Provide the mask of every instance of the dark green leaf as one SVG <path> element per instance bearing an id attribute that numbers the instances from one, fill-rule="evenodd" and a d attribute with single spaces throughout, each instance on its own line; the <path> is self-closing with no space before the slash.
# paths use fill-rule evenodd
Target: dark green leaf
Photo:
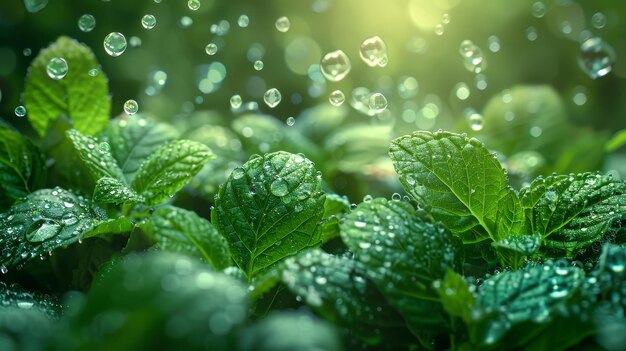
<path id="1" fill-rule="evenodd" d="M 33 61 L 28 70 L 23 98 L 28 112 L 27 117 L 33 127 L 40 136 L 44 136 L 50 122 L 56 120 L 62 114 L 69 116 L 74 122 L 73 127 L 82 133 L 93 135 L 105 128 L 109 117 L 111 105 L 106 76 L 100 69 L 93 52 L 87 46 L 67 37 L 62 36 L 39 54 Z M 47 66 L 50 60 L 56 57 L 64 58 L 67 62 L 69 68 L 66 77 L 55 81 L 47 75 Z M 92 69 L 98 69 L 98 75 L 91 77 L 88 72 Z"/>
<path id="2" fill-rule="evenodd" d="M 447 268 L 459 268 L 457 253 L 459 244 L 455 238 L 440 225 L 428 223 L 418 218 L 412 205 L 406 202 L 379 198 L 360 204 L 349 214 L 345 216 L 345 220 L 341 226 L 341 236 L 348 247 L 355 252 L 356 259 L 362 262 L 368 269 L 367 273 L 382 291 L 389 301 L 404 316 L 410 329 L 415 333 L 421 330 L 435 329 L 445 325 L 447 319 L 440 304 L 438 295 L 432 285 L 435 280 L 443 278 Z"/>
<path id="3" fill-rule="evenodd" d="M 124 177 L 116 161 L 111 154 L 109 144 L 105 142 L 100 143 L 96 138 L 84 135 L 76 130 L 68 130 L 66 134 L 68 138 L 72 141 L 73 145 L 79 156 L 91 173 L 94 180 L 96 181 L 103 177 L 107 177 L 124 181 Z"/>
<path id="4" fill-rule="evenodd" d="M 598 174 L 585 173 L 574 175 L 557 175 L 536 179 L 529 187 L 523 188 L 520 192 L 521 203 L 525 210 L 533 232 L 543 236 L 543 248 L 550 251 L 572 255 L 574 250 L 587 246 L 599 240 L 609 234 L 614 234 L 620 231 L 622 223 L 626 220 L 626 184 L 622 181 L 614 179 L 610 176 L 603 176 Z"/>
<path id="5" fill-rule="evenodd" d="M 227 182 L 221 186 L 215 201 L 215 207 L 212 213 L 212 221 L 229 242 L 231 253 L 235 262 L 246 274 L 249 280 L 256 274 L 288 256 L 293 255 L 305 248 L 319 245 L 322 239 L 315 230 L 323 215 L 324 196 L 321 190 L 321 179 L 311 161 L 301 156 L 283 152 L 277 152 L 262 156 L 255 155 L 240 168 L 233 170 Z"/>
<path id="6" fill-rule="evenodd" d="M 147 118 L 141 115 L 136 115 L 129 119 L 117 118 L 111 121 L 106 129 L 103 133 L 104 138 L 108 141 L 111 147 L 113 157 L 115 158 L 126 180 L 130 182 L 139 169 L 142 162 L 145 160 L 161 146 L 167 142 L 174 140 L 177 136 L 177 131 L 167 124 L 158 122 Z"/>
<path id="7" fill-rule="evenodd" d="M 144 198 L 136 193 L 135 191 L 124 184 L 120 180 L 108 177 L 102 177 L 96 183 L 93 198 L 94 201 L 105 203 L 121 204 L 124 203 L 140 203 L 144 202 Z"/>
<path id="8" fill-rule="evenodd" d="M 225 268 L 231 264 L 230 255 L 227 241 L 219 233 L 211 223 L 200 217 L 196 213 L 171 206 L 164 206 L 157 209 L 151 216 L 149 221 L 141 227 L 147 230 L 159 249 L 167 251 L 179 252 L 189 256 L 201 258 L 213 267 L 217 269 L 221 269 Z"/>
<path id="9" fill-rule="evenodd" d="M 40 150 L 31 142 L 19 134 L 0 124 L 0 204 L 0 208 L 7 207 L 15 200 L 24 196 L 40 187 L 45 179 L 46 171 L 44 158 Z"/>
<path id="10" fill-rule="evenodd" d="M 340 235 L 339 222 L 342 215 L 350 211 L 350 204 L 347 197 L 334 194 L 327 194 L 324 203 L 324 213 L 322 221 L 316 230 L 319 232 L 323 242 L 325 242 Z"/>
<path id="11" fill-rule="evenodd" d="M 523 213 L 516 195 L 509 187 L 507 178 L 498 160 L 476 139 L 469 139 L 465 136 L 446 132 L 416 132 L 410 135 L 401 137 L 392 142 L 390 153 L 395 168 L 406 191 L 418 200 L 421 205 L 431 207 L 432 215 L 454 233 L 459 236 L 467 243 L 478 242 L 489 238 L 498 241 L 513 233 L 517 234 L 524 231 Z"/>
<path id="12" fill-rule="evenodd" d="M 93 209 L 90 202 L 82 197 L 60 188 L 39 190 L 30 194 L 25 198 L 15 203 L 8 212 L 0 215 L 0 237 L 2 241 L 0 264 L 3 270 L 14 267 L 20 268 L 30 259 L 45 255 L 56 248 L 69 245 L 79 240 L 81 236 L 105 218 L 103 214 Z"/>
<path id="13" fill-rule="evenodd" d="M 146 204 L 156 204 L 161 202 L 174 194 L 179 190 L 196 174 L 201 170 L 206 161 L 213 157 L 211 151 L 204 145 L 197 142 L 186 140 L 176 140 L 163 145 L 152 154 L 141 165 L 134 177 L 131 184 L 132 188 L 141 196 L 145 199 Z"/>

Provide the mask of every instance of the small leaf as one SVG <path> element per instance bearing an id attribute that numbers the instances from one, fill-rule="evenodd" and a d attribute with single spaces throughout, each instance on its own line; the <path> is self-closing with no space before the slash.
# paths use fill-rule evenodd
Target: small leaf
<path id="1" fill-rule="evenodd" d="M 606 143 L 605 148 L 606 152 L 612 152 L 618 149 L 624 145 L 626 144 L 626 129 L 623 129 L 619 131 Z"/>
<path id="2" fill-rule="evenodd" d="M 73 120 L 75 129 L 84 134 L 94 135 L 106 127 L 111 107 L 106 75 L 100 69 L 93 52 L 87 46 L 67 37 L 62 36 L 39 54 L 33 61 L 27 72 L 26 83 L 23 98 L 28 112 L 26 116 L 33 127 L 42 138 L 45 134 L 49 124 L 63 114 L 68 116 Z M 68 65 L 68 73 L 63 79 L 54 80 L 47 75 L 47 66 L 50 60 L 56 57 L 65 59 Z M 91 77 L 88 72 L 92 69 L 98 69 L 98 75 Z"/>
<path id="3" fill-rule="evenodd" d="M 111 147 L 111 153 L 116 160 L 124 175 L 126 181 L 130 182 L 139 169 L 142 162 L 164 144 L 175 139 L 178 136 L 176 130 L 167 124 L 158 122 L 144 117 L 138 114 L 128 119 L 117 118 L 111 121 L 103 134 L 104 139 L 107 140 Z"/>
<path id="4" fill-rule="evenodd" d="M 520 198 L 533 232 L 541 234 L 543 238 L 543 248 L 557 254 L 564 253 L 571 256 L 576 249 L 583 248 L 610 234 L 620 233 L 622 224 L 626 219 L 626 183 L 608 176 L 588 173 L 574 175 L 556 175 L 537 179 L 529 186 L 520 190 Z"/>
<path id="5" fill-rule="evenodd" d="M 159 208 L 150 216 L 150 220 L 141 227 L 146 229 L 160 250 L 183 253 L 189 256 L 201 258 L 213 267 L 217 269 L 221 269 L 225 268 L 231 264 L 230 255 L 227 241 L 218 232 L 213 225 L 193 212 L 171 206 L 164 206 Z"/>
<path id="6" fill-rule="evenodd" d="M 326 242 L 340 235 L 339 222 L 344 213 L 348 213 L 350 210 L 350 204 L 347 197 L 334 194 L 327 194 L 324 203 L 324 213 L 322 221 L 316 230 L 319 232 L 323 242 Z"/>
<path id="7" fill-rule="evenodd" d="M 124 176 L 116 161 L 111 154 L 109 144 L 105 142 L 100 143 L 96 138 L 84 135 L 76 130 L 68 130 L 66 134 L 68 138 L 72 141 L 73 145 L 79 156 L 91 173 L 94 180 L 96 181 L 103 177 L 107 177 L 124 181 Z"/>
<path id="8" fill-rule="evenodd" d="M 121 204 L 124 203 L 140 203 L 144 202 L 144 198 L 136 193 L 134 190 L 123 184 L 120 180 L 108 177 L 102 177 L 96 183 L 93 198 L 94 201 L 105 203 Z"/>
<path id="9" fill-rule="evenodd" d="M 478 242 L 489 238 L 497 242 L 512 233 L 520 233 L 524 232 L 522 212 L 516 195 L 509 187 L 507 178 L 498 160 L 476 139 L 469 139 L 463 135 L 445 132 L 416 132 L 410 135 L 401 137 L 392 141 L 390 152 L 396 170 L 405 189 L 423 206 L 430 206 L 433 217 L 442 223 L 455 234 L 460 236 L 465 243 Z"/>
<path id="10" fill-rule="evenodd" d="M 368 269 L 367 274 L 378 286 L 390 302 L 403 316 L 407 322 L 409 329 L 415 333 L 421 330 L 435 330 L 445 325 L 447 319 L 440 303 L 438 295 L 432 285 L 435 280 L 443 278 L 447 268 L 456 269 L 459 265 L 457 255 L 459 242 L 440 225 L 428 223 L 418 218 L 412 205 L 406 202 L 378 198 L 359 204 L 356 209 L 346 216 L 341 228 L 341 237 L 348 247 L 355 253 L 356 259 L 362 262 Z"/>
<path id="11" fill-rule="evenodd" d="M 179 190 L 196 174 L 203 168 L 205 162 L 213 157 L 212 153 L 207 147 L 200 143 L 187 140 L 175 140 L 160 147 L 143 162 L 132 181 L 131 186 L 137 193 L 145 198 L 146 204 L 156 204 L 161 202 L 174 194 Z"/>
<path id="12" fill-rule="evenodd" d="M 69 245 L 79 240 L 84 232 L 88 231 L 101 220 L 105 219 L 104 215 L 92 209 L 92 204 L 85 199 L 61 188 L 43 189 L 32 193 L 22 200 L 14 204 L 8 212 L 0 215 L 0 223 L 2 244 L 0 258 L 0 265 L 5 269 L 22 266 L 30 259 L 45 255 L 56 248 Z"/>
<path id="13" fill-rule="evenodd" d="M 85 239 L 93 237 L 101 237 L 105 235 L 127 233 L 133 229 L 134 225 L 127 217 L 122 216 L 117 218 L 113 219 L 106 220 L 98 223 L 94 227 L 87 231 L 83 234 L 82 238 Z"/>
<path id="14" fill-rule="evenodd" d="M 436 290 L 439 295 L 440 300 L 445 310 L 449 315 L 462 318 L 465 322 L 471 322 L 471 313 L 475 306 L 476 302 L 475 296 L 470 289 L 468 284 L 462 276 L 450 269 L 447 269 L 445 276 L 441 281 L 436 281 L 434 285 Z"/>
<path id="15" fill-rule="evenodd" d="M 0 123 L 0 204 L 0 208 L 8 206 L 15 200 L 25 196 L 29 193 L 39 188 L 45 180 L 46 170 L 44 157 L 39 149 L 29 140 Z"/>
<path id="16" fill-rule="evenodd" d="M 531 234 L 527 235 L 512 235 L 504 239 L 492 243 L 493 247 L 500 251 L 511 252 L 511 253 L 520 254 L 524 256 L 530 256 L 536 252 L 540 248 L 541 244 L 542 236 L 539 234 Z"/>
<path id="17" fill-rule="evenodd" d="M 262 156 L 255 155 L 240 168 L 234 169 L 226 183 L 221 186 L 215 201 L 215 207 L 211 215 L 212 221 L 229 242 L 231 253 L 235 262 L 246 274 L 250 281 L 255 275 L 288 256 L 293 255 L 305 248 L 319 245 L 322 239 L 315 230 L 323 215 L 324 196 L 321 190 L 321 180 L 311 161 L 301 156 L 283 152 L 277 152 Z"/>

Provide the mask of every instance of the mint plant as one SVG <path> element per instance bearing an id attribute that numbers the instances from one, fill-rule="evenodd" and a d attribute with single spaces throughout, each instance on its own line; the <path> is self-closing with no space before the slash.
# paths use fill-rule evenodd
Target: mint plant
<path id="1" fill-rule="evenodd" d="M 229 127 L 204 123 L 212 116 L 198 116 L 200 128 L 191 131 L 141 116 L 111 118 L 106 79 L 89 48 L 63 36 L 34 60 L 28 74 L 24 97 L 36 138 L 30 139 L 5 123 L 0 124 L 0 197 L 3 211 L 0 215 L 0 269 L 4 283 L 0 281 L 0 335 L 20 348 L 57 350 L 182 348 L 188 350 L 321 350 L 360 349 L 491 350 L 514 349 L 551 350 L 610 346 L 604 337 L 617 325 L 624 326 L 626 254 L 626 182 L 607 175 L 587 173 L 542 176 L 514 190 L 500 161 L 478 140 L 458 133 L 420 131 L 392 140 L 388 154 L 407 196 L 367 197 L 358 205 L 331 191 L 321 171 L 339 172 L 356 163 L 319 164 L 326 153 L 350 149 L 341 142 L 360 134 L 348 129 L 329 137 L 325 149 L 312 142 L 324 136 L 337 121 L 303 117 L 301 130 L 286 131 L 269 116 L 244 115 Z M 52 57 L 64 56 L 72 68 L 65 79 L 49 82 L 45 76 L 45 63 Z M 181 208 L 178 196 L 206 196 L 212 192 L 211 208 Z M 229 139 L 248 142 L 239 154 L 222 146 Z M 251 128 L 254 138 L 237 139 L 244 129 Z"/>

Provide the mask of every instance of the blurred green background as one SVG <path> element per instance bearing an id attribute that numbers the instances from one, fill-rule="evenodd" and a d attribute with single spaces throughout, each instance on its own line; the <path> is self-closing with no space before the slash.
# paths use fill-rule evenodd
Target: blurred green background
<path id="1" fill-rule="evenodd" d="M 623 34 L 626 3 L 618 1 L 569 1 L 405 0 L 383 1 L 364 0 L 240 1 L 201 0 L 198 11 L 190 10 L 186 0 L 90 1 L 51 0 L 37 13 L 28 12 L 22 0 L 7 0 L 0 2 L 0 117 L 28 133 L 26 119 L 15 116 L 28 66 L 40 50 L 63 34 L 90 45 L 109 79 L 113 105 L 112 117 L 122 113 L 125 100 L 138 100 L 140 114 L 175 125 L 183 137 L 201 140 L 212 146 L 219 159 L 192 186 L 201 196 L 210 195 L 233 167 L 245 161 L 251 153 L 283 149 L 304 153 L 316 162 L 331 190 L 348 195 L 355 202 L 365 194 L 386 195 L 400 190 L 385 152 L 390 139 L 419 129 L 463 131 L 482 140 L 502 158 L 516 187 L 539 174 L 600 170 L 626 177 L 625 147 L 604 148 L 613 135 L 626 127 L 626 63 L 626 38 Z M 600 37 L 616 53 L 611 72 L 594 80 L 579 67 L 580 44 L 592 35 Z M 339 82 L 327 82 L 319 72 L 319 64 L 324 53 L 341 49 L 351 58 L 351 73 Z M 389 62 L 385 67 L 369 67 L 358 57 L 361 41 L 376 34 L 386 42 Z M 373 115 L 356 100 L 351 102 L 354 89 L 362 87 L 385 95 L 389 103 L 385 112 Z M 486 65 L 480 74 L 467 70 L 458 49 L 463 40 L 472 40 L 482 51 Z M 115 31 L 123 33 L 131 43 L 119 58 L 107 55 L 103 47 L 104 36 Z M 273 109 L 263 103 L 263 93 L 274 86 L 282 93 L 282 102 Z M 91 32 L 79 30 L 77 21 L 82 14 L 92 14 L 98 22 Z M 340 108 L 329 105 L 327 96 L 337 88 L 343 91 L 347 100 Z M 483 119 L 483 130 L 473 131 L 468 121 L 468 108 L 477 111 Z M 141 19 L 144 14 L 153 14 L 158 22 L 152 30 L 142 28 Z M 286 15 L 292 26 L 284 33 L 275 29 L 275 20 Z M 234 93 L 242 96 L 245 108 L 233 110 L 228 102 Z M 211 42 L 219 46 L 216 55 L 207 55 L 204 47 Z M 242 14 L 248 15 L 249 25 L 243 29 L 237 22 Z M 259 58 L 265 67 L 257 72 L 252 63 Z M 258 109 L 246 110 L 252 100 L 258 103 Z M 296 117 L 292 127 L 284 123 L 290 117 Z"/>

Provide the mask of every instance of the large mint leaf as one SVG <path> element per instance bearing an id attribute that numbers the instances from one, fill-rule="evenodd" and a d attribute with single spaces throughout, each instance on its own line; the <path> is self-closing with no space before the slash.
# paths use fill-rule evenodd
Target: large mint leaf
<path id="1" fill-rule="evenodd" d="M 110 153 L 110 145 L 105 142 L 100 143 L 96 138 L 84 135 L 76 130 L 69 130 L 66 134 L 71 141 L 80 158 L 88 168 L 92 175 L 94 180 L 96 181 L 103 177 L 107 177 L 124 181 L 124 176 L 116 161 Z"/>
<path id="2" fill-rule="evenodd" d="M 27 117 L 33 127 L 40 136 L 44 136 L 50 122 L 56 120 L 62 114 L 69 116 L 74 123 L 73 128 L 85 134 L 94 135 L 106 127 L 111 107 L 107 78 L 101 70 L 92 51 L 87 46 L 67 37 L 62 36 L 39 54 L 33 61 L 28 70 L 23 98 L 28 112 Z M 47 73 L 47 66 L 50 60 L 56 57 L 65 59 L 68 65 L 68 72 L 64 78 L 57 80 L 50 78 Z M 89 74 L 91 69 L 96 69 L 98 73 L 94 77 Z"/>
<path id="3" fill-rule="evenodd" d="M 226 183 L 221 186 L 215 201 L 215 207 L 211 215 L 212 221 L 229 242 L 231 253 L 235 262 L 251 280 L 256 274 L 288 256 L 293 255 L 307 247 L 319 245 L 322 239 L 315 230 L 323 215 L 325 197 L 321 191 L 321 178 L 316 171 L 312 162 L 302 156 L 283 152 L 277 152 L 261 156 L 255 155 L 241 167 L 234 169 Z"/>
<path id="4" fill-rule="evenodd" d="M 98 202 L 119 204 L 126 203 L 140 203 L 144 202 L 144 198 L 136 193 L 135 191 L 124 184 L 120 180 L 108 177 L 101 177 L 96 183 L 93 196 L 93 200 Z"/>
<path id="5" fill-rule="evenodd" d="M 44 158 L 40 150 L 31 142 L 19 134 L 0 124 L 0 204 L 0 208 L 7 207 L 15 200 L 22 197 L 39 188 L 45 179 L 46 171 Z"/>
<path id="6" fill-rule="evenodd" d="M 565 253 L 572 256 L 574 250 L 585 247 L 605 237 L 611 240 L 611 236 L 623 231 L 622 226 L 626 219 L 626 183 L 608 176 L 589 173 L 573 175 L 556 175 L 537 179 L 529 186 L 520 190 L 520 198 L 533 232 L 543 236 L 542 248 L 559 253 Z"/>
<path id="7" fill-rule="evenodd" d="M 367 273 L 378 286 L 392 305 L 396 307 L 406 320 L 410 329 L 415 333 L 425 329 L 433 330 L 446 324 L 447 318 L 438 299 L 438 295 L 432 285 L 434 281 L 443 278 L 448 268 L 457 269 L 459 265 L 457 256 L 458 240 L 438 224 L 431 224 L 420 219 L 412 205 L 406 202 L 379 198 L 359 204 L 356 209 L 346 216 L 340 227 L 342 239 L 355 254 L 356 259 L 362 262 L 368 269 Z"/>
<path id="8" fill-rule="evenodd" d="M 445 132 L 427 132 L 421 131 L 393 140 L 390 149 L 390 155 L 405 190 L 419 201 L 420 205 L 430 207 L 433 216 L 467 243 L 477 242 L 490 238 L 497 241 L 512 233 L 517 234 L 524 231 L 522 213 L 516 194 L 510 189 L 506 175 L 498 160 L 476 139 L 469 139 L 463 135 Z"/>
<path id="9" fill-rule="evenodd" d="M 217 269 L 222 269 L 230 265 L 231 261 L 227 242 L 224 237 L 220 235 L 216 228 L 208 221 L 200 217 L 194 212 L 171 206 L 165 206 L 159 208 L 150 216 L 150 220 L 142 226 L 150 235 L 159 249 L 167 251 L 179 252 L 191 256 L 201 258 L 213 267 Z"/>
<path id="10" fill-rule="evenodd" d="M 143 162 L 132 180 L 131 187 L 140 195 L 144 198 L 147 204 L 156 204 L 172 196 L 179 190 L 196 174 L 201 170 L 206 161 L 212 158 L 213 156 L 209 148 L 202 144 L 197 142 L 186 140 L 175 140 L 160 147 Z"/>
<path id="11" fill-rule="evenodd" d="M 126 180 L 130 182 L 139 169 L 142 162 L 164 144 L 175 139 L 178 136 L 176 130 L 167 124 L 158 122 L 144 117 L 140 115 L 136 115 L 129 119 L 117 118 L 111 121 L 106 129 L 103 133 L 103 138 L 108 141 L 111 147 L 112 153 L 122 171 Z"/>
<path id="12" fill-rule="evenodd" d="M 22 266 L 30 259 L 45 255 L 56 248 L 66 246 L 79 240 L 84 232 L 88 231 L 101 220 L 106 219 L 99 211 L 94 211 L 90 202 L 82 197 L 57 187 L 53 189 L 44 189 L 33 192 L 23 199 L 15 203 L 8 212 L 0 215 L 0 237 L 2 241 L 2 246 L 0 250 L 0 265 L 3 270 Z"/>
<path id="13" fill-rule="evenodd" d="M 99 222 L 93 227 L 87 231 L 83 234 L 82 238 L 85 239 L 92 237 L 124 233 L 130 232 L 133 229 L 134 225 L 127 217 L 121 216 L 114 219 L 110 219 Z"/>

